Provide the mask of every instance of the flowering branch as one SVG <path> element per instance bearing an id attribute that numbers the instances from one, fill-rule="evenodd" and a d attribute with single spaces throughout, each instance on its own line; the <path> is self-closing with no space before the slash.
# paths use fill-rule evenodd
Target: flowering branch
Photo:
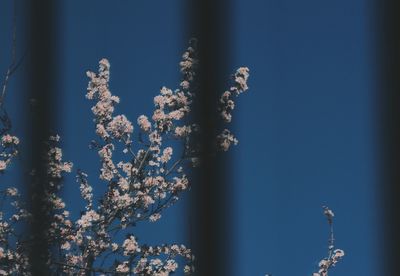
<path id="1" fill-rule="evenodd" d="M 313 273 L 313 276 L 328 276 L 328 271 L 337 264 L 337 263 L 344 255 L 345 254 L 343 250 L 339 249 L 335 249 L 334 239 L 333 222 L 334 214 L 332 210 L 325 206 L 323 206 L 324 214 L 326 217 L 330 228 L 330 232 L 328 242 L 328 255 L 320 261 L 318 267 L 319 267 L 318 272 Z"/>

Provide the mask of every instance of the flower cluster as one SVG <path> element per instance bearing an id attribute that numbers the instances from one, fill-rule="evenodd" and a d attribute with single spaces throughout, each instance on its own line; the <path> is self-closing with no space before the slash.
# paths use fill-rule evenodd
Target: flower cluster
<path id="1" fill-rule="evenodd" d="M 0 174 L 4 172 L 6 170 L 12 159 L 14 157 L 18 154 L 18 149 L 19 139 L 15 136 L 13 136 L 7 133 L 2 134 L 4 135 L 0 135 Z M 4 131 L 0 129 L 0 133 Z"/>
<path id="2" fill-rule="evenodd" d="M 249 75 L 249 69 L 246 67 L 240 67 L 236 72 L 233 77 L 234 81 L 234 85 L 227 91 L 222 94 L 219 101 L 219 109 L 221 118 L 227 123 L 231 122 L 232 118 L 232 112 L 235 106 L 234 97 L 236 97 L 242 93 L 248 90 L 247 82 Z"/>
<path id="3" fill-rule="evenodd" d="M 232 120 L 232 112 L 235 106 L 234 98 L 247 91 L 248 89 L 247 81 L 249 76 L 249 69 L 246 67 L 240 67 L 233 76 L 234 85 L 230 87 L 230 89 L 224 92 L 219 99 L 218 108 L 219 113 L 224 123 L 230 123 Z M 231 132 L 227 129 L 223 129 L 221 133 L 217 137 L 217 149 L 223 151 L 227 151 L 231 145 L 237 145 L 238 141 Z"/>
<path id="4" fill-rule="evenodd" d="M 47 159 L 48 169 L 47 173 L 50 177 L 55 178 L 61 178 L 61 174 L 64 172 L 71 172 L 73 163 L 69 162 L 64 162 L 62 159 L 62 149 L 58 147 L 56 143 L 58 143 L 60 139 L 61 138 L 57 135 L 55 136 L 51 136 L 49 139 L 49 149 L 47 152 Z"/>
<path id="5" fill-rule="evenodd" d="M 317 273 L 313 273 L 313 276 L 328 276 L 328 271 L 331 267 L 336 265 L 336 264 L 344 255 L 344 251 L 340 249 L 335 249 L 329 258 L 323 259 L 319 262 L 318 267 L 319 265 L 319 269 Z"/>
<path id="6" fill-rule="evenodd" d="M 217 137 L 217 145 L 220 150 L 224 151 L 228 151 L 231 145 L 237 145 L 238 141 L 228 129 L 224 129 L 221 134 L 220 133 Z"/>

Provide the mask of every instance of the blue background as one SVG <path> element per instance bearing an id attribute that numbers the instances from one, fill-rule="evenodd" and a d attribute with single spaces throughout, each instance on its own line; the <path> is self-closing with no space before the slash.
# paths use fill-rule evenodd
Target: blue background
<path id="1" fill-rule="evenodd" d="M 275 276 L 298 275 L 310 275 L 320 259 L 326 255 L 328 227 L 321 208 L 322 204 L 330 206 L 336 213 L 335 229 L 337 246 L 346 251 L 346 256 L 330 274 L 335 275 L 379 275 L 380 233 L 379 184 L 377 180 L 376 125 L 377 111 L 374 103 L 376 95 L 375 36 L 373 6 L 369 0 L 346 1 L 298 0 L 235 0 L 231 17 L 233 42 L 231 51 L 233 58 L 230 63 L 232 73 L 239 66 L 247 66 L 252 70 L 249 82 L 250 90 L 238 100 L 234 119 L 236 123 L 234 131 L 241 143 L 233 149 L 234 167 L 230 169 L 235 197 L 230 201 L 233 215 L 232 228 L 235 258 L 231 263 L 236 275 L 253 276 L 271 273 Z M 88 149 L 88 142 L 95 137 L 89 102 L 84 97 L 87 85 L 86 70 L 96 70 L 98 61 L 105 56 L 111 63 L 111 91 L 122 98 L 116 112 L 127 115 L 133 122 L 141 114 L 151 114 L 153 106 L 152 99 L 163 85 L 175 89 L 180 79 L 178 63 L 188 39 L 184 0 L 121 0 L 115 1 L 97 0 L 83 1 L 59 1 L 59 64 L 60 68 L 59 89 L 60 132 L 62 136 L 65 158 L 87 172 L 95 191 L 101 191 L 105 184 L 98 180 L 98 162 L 97 153 Z M 187 223 L 186 205 L 184 200 L 167 211 L 158 223 L 139 225 L 136 232 L 142 242 L 187 242 L 185 230 Z M 9 3 L 2 2 L 0 9 L 1 50 L 0 56 L 2 73 L 9 58 L 8 52 L 11 20 Z M 16 122 L 20 119 L 18 84 L 24 81 L 20 72 L 11 81 L 6 106 Z M 66 178 L 65 191 L 68 206 L 77 214 L 82 206 L 74 176 Z M 18 181 L 10 176 L 1 177 L 1 182 Z M 16 123 L 16 131 L 21 133 L 21 127 Z"/>

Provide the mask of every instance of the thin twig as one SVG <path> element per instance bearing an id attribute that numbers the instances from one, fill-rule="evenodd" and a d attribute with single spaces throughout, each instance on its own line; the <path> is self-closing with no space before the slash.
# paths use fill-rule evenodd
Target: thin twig
<path id="1" fill-rule="evenodd" d="M 22 62 L 25 56 L 25 53 L 23 56 L 18 62 L 16 57 L 17 49 L 17 0 L 13 0 L 13 9 L 12 30 L 12 36 L 11 57 L 11 62 L 6 71 L 6 73 L 3 82 L 2 90 L 0 98 L 0 108 L 1 108 L 4 102 L 9 81 L 10 78 Z"/>

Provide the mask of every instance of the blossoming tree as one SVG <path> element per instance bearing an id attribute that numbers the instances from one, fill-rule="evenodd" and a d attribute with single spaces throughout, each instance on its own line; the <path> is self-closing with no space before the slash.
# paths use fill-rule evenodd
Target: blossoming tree
<path id="1" fill-rule="evenodd" d="M 173 244 L 149 245 L 139 243 L 133 228 L 139 223 L 145 221 L 155 222 L 161 218 L 163 211 L 173 205 L 190 186 L 188 170 L 199 165 L 199 152 L 195 137 L 201 132 L 201 126 L 191 120 L 190 114 L 195 96 L 192 86 L 195 77 L 197 61 L 194 39 L 183 55 L 180 64 L 182 79 L 178 88 L 174 90 L 164 87 L 154 99 L 155 109 L 151 117 L 142 115 L 137 118 L 138 129 L 134 131 L 133 123 L 124 115 L 115 113 L 115 108 L 121 99 L 111 93 L 109 84 L 110 78 L 110 63 L 105 59 L 100 60 L 98 72 L 86 72 L 89 79 L 86 97 L 94 103 L 92 108 L 97 139 L 91 142 L 91 148 L 97 150 L 100 160 L 99 179 L 90 179 L 86 173 L 78 169 L 76 176 L 82 198 L 85 202 L 85 209 L 77 220 L 73 220 L 63 200 L 59 195 L 62 186 L 63 174 L 72 172 L 73 163 L 63 160 L 62 150 L 59 146 L 60 136 L 52 135 L 46 142 L 47 151 L 44 157 L 47 168 L 47 186 L 45 192 L 45 209 L 51 216 L 48 232 L 42 233 L 50 246 L 48 252 L 48 264 L 53 274 L 68 275 L 92 275 L 96 274 L 109 275 L 167 275 L 178 271 L 178 258 L 184 259 L 181 271 L 190 276 L 194 270 L 194 258 L 190 249 L 183 245 Z M 20 195 L 15 187 L 9 187 L 2 191 L 3 197 L 10 202 L 13 209 L 3 208 L 0 218 L 0 276 L 13 274 L 30 275 L 30 266 L 26 248 L 30 242 L 29 237 L 21 231 L 19 226 L 31 222 L 32 217 Z M 226 123 L 231 123 L 235 97 L 247 91 L 248 68 L 240 67 L 233 76 L 232 85 L 221 95 L 218 105 L 221 120 Z M 4 173 L 18 152 L 19 139 L 11 135 L 7 117 L 5 113 L 1 120 L 0 173 Z M 238 141 L 226 127 L 215 138 L 215 151 L 226 151 Z M 106 185 L 106 191 L 96 199 L 97 195 L 93 195 L 92 181 L 101 182 L 94 185 Z M 117 161 L 117 150 L 122 151 L 124 157 Z M 36 178 L 34 169 L 31 178 Z"/>

